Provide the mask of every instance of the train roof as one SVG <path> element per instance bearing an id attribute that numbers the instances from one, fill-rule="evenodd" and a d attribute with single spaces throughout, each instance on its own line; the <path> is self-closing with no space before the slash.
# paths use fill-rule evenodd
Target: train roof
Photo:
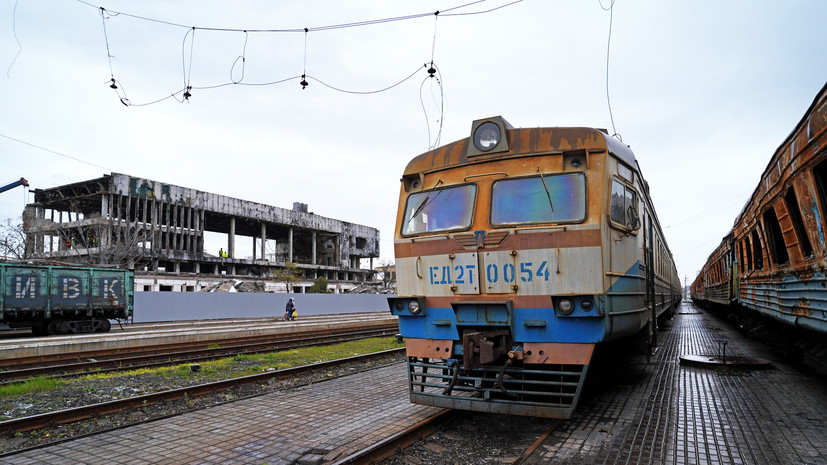
<path id="1" fill-rule="evenodd" d="M 561 153 L 568 150 L 595 149 L 607 150 L 619 158 L 635 171 L 639 170 L 634 154 L 628 145 L 610 136 L 605 130 L 585 127 L 553 127 L 515 128 L 501 117 L 495 117 L 475 121 L 472 127 L 472 135 L 418 155 L 409 162 L 405 170 L 405 174 L 435 171 L 499 159 L 517 157 L 536 152 Z M 482 156 L 474 153 L 472 142 L 473 131 L 479 124 L 488 120 L 504 122 L 509 150 Z"/>
<path id="2" fill-rule="evenodd" d="M 800 120 L 789 134 L 774 152 L 760 178 L 759 182 L 735 219 L 733 223 L 733 229 L 737 225 L 748 208 L 752 204 L 762 185 L 761 181 L 767 177 L 769 171 L 787 146 L 793 142 L 797 134 L 799 134 L 805 125 L 810 129 L 810 118 L 814 115 L 819 113 L 815 110 L 823 104 L 827 106 L 827 81 L 820 90 Z"/>

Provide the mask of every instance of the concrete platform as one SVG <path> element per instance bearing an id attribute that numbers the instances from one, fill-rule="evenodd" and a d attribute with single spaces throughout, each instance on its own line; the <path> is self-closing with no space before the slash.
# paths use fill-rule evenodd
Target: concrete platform
<path id="1" fill-rule="evenodd" d="M 408 402 L 406 371 L 403 363 L 305 387 L 292 392 L 270 394 L 107 433 L 100 434 L 7 457 L 0 457 L 0 464 L 27 464 L 107 464 L 111 465 L 166 464 L 261 464 L 326 463 L 343 458 L 426 418 L 438 412 L 436 408 L 414 405 Z"/>
<path id="2" fill-rule="evenodd" d="M 293 321 L 286 321 L 274 318 L 265 323 L 256 318 L 248 323 L 240 322 L 230 327 L 220 322 L 201 321 L 197 322 L 147 325 L 140 325 L 143 329 L 139 331 L 122 331 L 116 326 L 108 333 L 102 333 L 9 339 L 0 341 L 0 353 L 4 353 L 4 358 L 39 357 L 65 353 L 157 346 L 157 345 L 204 341 L 215 341 L 243 337 L 286 334 L 336 329 L 343 329 L 359 325 L 383 326 L 396 324 L 397 316 L 380 313 L 363 313 L 344 315 L 330 315 L 299 318 Z"/>
<path id="3" fill-rule="evenodd" d="M 561 464 L 716 464 L 827 464 L 827 380 L 801 371 L 782 362 L 763 344 L 748 339 L 717 318 L 701 312 L 686 301 L 668 328 L 662 328 L 658 351 L 649 364 L 642 356 L 639 363 L 616 368 L 613 375 L 621 378 L 619 386 L 600 393 L 582 403 L 572 419 L 564 423 L 536 450 L 526 463 Z M 759 370 L 720 369 L 679 365 L 680 356 L 690 354 L 715 354 L 721 341 L 727 341 L 727 355 L 771 359 L 774 368 Z"/>

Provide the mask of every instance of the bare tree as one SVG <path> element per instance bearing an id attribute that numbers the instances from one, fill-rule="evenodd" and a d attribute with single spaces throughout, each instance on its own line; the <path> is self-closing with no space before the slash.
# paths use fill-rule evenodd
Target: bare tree
<path id="1" fill-rule="evenodd" d="M 7 258 L 17 259 L 21 259 L 25 258 L 25 235 L 22 222 L 13 222 L 11 218 L 7 218 L 4 223 L 0 223 L 0 256 Z"/>
<path id="2" fill-rule="evenodd" d="M 273 273 L 274 278 L 279 281 L 285 283 L 288 292 L 292 292 L 293 283 L 299 280 L 302 276 L 302 272 L 297 265 L 287 260 L 284 267 L 278 270 Z"/>
<path id="3" fill-rule="evenodd" d="M 382 260 L 376 268 L 378 270 L 382 273 L 382 279 L 384 288 L 388 289 L 391 288 L 395 288 L 396 284 L 396 280 L 395 265 L 393 261 L 387 260 Z"/>

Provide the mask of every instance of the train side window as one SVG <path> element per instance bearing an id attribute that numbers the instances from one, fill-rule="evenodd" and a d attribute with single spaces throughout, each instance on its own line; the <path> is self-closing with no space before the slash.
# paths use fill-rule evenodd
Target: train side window
<path id="1" fill-rule="evenodd" d="M 737 244 L 738 246 L 740 258 L 740 271 L 742 275 L 745 273 L 745 267 L 746 265 L 744 253 L 744 246 L 743 241 L 742 241 Z"/>
<path id="2" fill-rule="evenodd" d="M 783 235 L 777 216 L 772 205 L 763 215 L 764 225 L 766 233 L 769 254 L 773 264 L 778 265 L 789 263 L 789 258 Z"/>
<path id="3" fill-rule="evenodd" d="M 784 198 L 786 206 L 792 221 L 802 254 L 806 258 L 813 256 L 813 249 L 807 234 L 807 230 L 804 225 L 803 220 L 795 191 L 793 187 L 791 186 Z"/>
<path id="4" fill-rule="evenodd" d="M 746 236 L 743 241 L 747 256 L 747 269 L 748 271 L 752 271 L 753 269 L 752 250 L 750 242 L 749 236 Z"/>
<path id="5" fill-rule="evenodd" d="M 815 179 L 819 196 L 819 200 L 821 201 L 821 217 L 824 218 L 824 214 L 827 209 L 827 160 L 824 160 L 813 168 L 813 175 Z"/>
<path id="6" fill-rule="evenodd" d="M 623 183 L 617 180 L 612 180 L 612 187 L 610 205 L 610 219 L 613 223 L 632 230 L 637 230 L 640 225 L 637 209 L 637 193 L 632 189 Z"/>
<path id="7" fill-rule="evenodd" d="M 761 245 L 758 234 L 758 230 L 753 230 L 751 234 L 752 238 L 753 253 L 755 269 L 758 270 L 763 270 L 763 257 Z"/>

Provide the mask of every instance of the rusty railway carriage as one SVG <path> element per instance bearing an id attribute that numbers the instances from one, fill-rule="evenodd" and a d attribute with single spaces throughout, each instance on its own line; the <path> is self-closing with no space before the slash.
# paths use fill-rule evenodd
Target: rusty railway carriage
<path id="1" fill-rule="evenodd" d="M 56 334 L 106 332 L 110 329 L 110 319 L 128 319 L 133 313 L 133 271 L 112 268 L 36 265 L 11 263 L 0 263 L 0 323 L 13 328 L 31 328 L 35 334 Z"/>
<path id="2" fill-rule="evenodd" d="M 656 334 L 658 317 L 671 313 L 680 301 L 679 280 L 644 181 L 631 149 L 602 130 L 586 128 L 513 128 L 501 116 L 474 121 L 471 136 L 418 156 L 408 163 L 402 178 L 394 241 L 397 275 L 397 297 L 388 299 L 391 312 L 399 317 L 400 333 L 406 338 L 411 402 L 460 409 L 567 419 L 575 409 L 596 344 L 642 334 L 651 341 Z"/>
<path id="3" fill-rule="evenodd" d="M 736 315 L 746 327 L 758 324 L 761 317 L 770 318 L 806 331 L 802 337 L 816 342 L 806 344 L 812 357 L 819 358 L 824 366 L 827 344 L 823 336 L 827 331 L 827 248 L 825 241 L 827 226 L 827 85 L 825 85 L 794 130 L 774 153 L 750 199 L 736 219 L 733 228 L 711 255 L 690 288 L 693 300 L 705 306 L 724 306 Z"/>

